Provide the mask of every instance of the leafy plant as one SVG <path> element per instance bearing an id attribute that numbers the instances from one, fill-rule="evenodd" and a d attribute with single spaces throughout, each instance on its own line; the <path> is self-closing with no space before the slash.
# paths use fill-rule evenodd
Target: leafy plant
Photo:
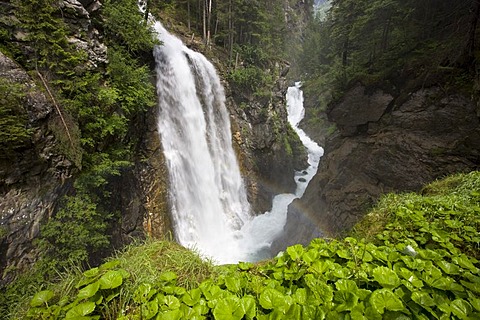
<path id="1" fill-rule="evenodd" d="M 153 242 L 146 246 L 134 247 L 109 264 L 109 268 L 94 268 L 85 272 L 76 289 L 67 297 L 52 296 L 51 292 L 41 290 L 32 298 L 30 314 L 35 315 L 56 310 L 69 314 L 81 315 L 89 319 L 104 318 L 108 311 L 116 310 L 108 317 L 119 319 L 428 319 L 476 319 L 480 317 L 480 262 L 467 247 L 477 243 L 478 225 L 475 221 L 479 216 L 478 206 L 480 198 L 480 172 L 473 172 L 466 175 L 459 175 L 426 187 L 424 192 L 434 194 L 423 196 L 403 195 L 386 197 L 375 215 L 386 215 L 383 224 L 386 228 L 365 232 L 371 237 L 368 241 L 353 237 L 341 239 L 314 239 L 307 248 L 300 245 L 291 246 L 275 258 L 258 264 L 244 263 L 217 267 L 194 283 L 182 281 L 186 276 L 194 277 L 199 271 L 186 268 L 181 265 L 188 265 L 188 260 L 175 258 L 175 252 L 184 255 L 185 249 L 163 242 Z M 175 259 L 179 264 L 162 264 L 163 259 Z M 475 224 L 476 233 L 468 227 Z M 133 269 L 128 269 L 130 262 L 134 263 Z M 138 256 L 146 249 L 147 254 Z M 101 284 L 108 279 L 110 284 Z"/>

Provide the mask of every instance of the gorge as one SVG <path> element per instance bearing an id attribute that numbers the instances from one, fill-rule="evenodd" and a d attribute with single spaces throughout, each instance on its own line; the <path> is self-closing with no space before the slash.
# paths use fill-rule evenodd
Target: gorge
<path id="1" fill-rule="evenodd" d="M 162 44 L 134 0 L 0 0 L 0 265 L 2 289 L 7 287 L 25 271 L 37 270 L 38 281 L 68 267 L 72 261 L 83 268 L 97 265 L 131 243 L 147 239 L 172 239 L 222 263 L 267 259 L 295 244 L 308 245 L 315 237 L 340 237 L 352 229 L 385 193 L 423 191 L 425 184 L 451 174 L 480 169 L 480 117 L 478 59 L 480 1 L 460 0 L 453 5 L 447 0 L 405 1 L 332 1 L 333 8 L 314 17 L 314 4 L 324 8 L 326 1 L 296 0 L 253 1 L 242 0 L 220 1 L 146 1 L 148 8 L 184 45 L 159 28 Z M 318 166 L 321 149 L 304 139 L 299 126 L 326 149 Z M 300 107 L 303 98 L 298 79 L 305 94 L 305 119 Z M 312 147 L 307 153 L 304 143 Z"/>
<path id="2" fill-rule="evenodd" d="M 169 173 L 170 186 L 171 212 L 175 237 L 180 244 L 197 250 L 203 255 L 219 263 L 236 263 L 240 261 L 255 261 L 268 258 L 271 254 L 270 246 L 283 229 L 286 219 L 287 208 L 291 201 L 302 196 L 310 180 L 315 174 L 323 150 L 304 133 L 298 126 L 304 115 L 303 98 L 299 83 L 287 90 L 288 120 L 308 150 L 308 158 L 309 167 L 295 174 L 297 189 L 294 194 L 281 194 L 274 197 L 271 210 L 256 216 L 252 213 L 231 141 L 230 121 L 225 104 L 224 90 L 214 67 L 204 56 L 187 48 L 180 40 L 169 33 L 159 22 L 155 22 L 155 29 L 163 45 L 155 47 L 155 56 L 157 64 L 157 89 L 160 107 L 158 126 Z M 286 170 L 285 175 L 294 174 Z"/>

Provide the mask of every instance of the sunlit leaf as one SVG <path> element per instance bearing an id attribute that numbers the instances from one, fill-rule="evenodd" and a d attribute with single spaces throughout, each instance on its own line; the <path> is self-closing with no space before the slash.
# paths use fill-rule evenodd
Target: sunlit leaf
<path id="1" fill-rule="evenodd" d="M 404 309 L 403 303 L 401 301 L 390 289 L 385 288 L 383 289 L 375 290 L 372 294 L 369 301 L 377 313 L 383 314 L 385 310 L 396 311 L 400 311 Z"/>
<path id="2" fill-rule="evenodd" d="M 33 307 L 37 307 L 46 306 L 48 301 L 53 298 L 54 294 L 54 292 L 50 290 L 44 290 L 39 292 L 34 295 L 30 302 L 30 306 Z"/>
<path id="3" fill-rule="evenodd" d="M 94 311 L 96 306 L 94 302 L 85 302 L 75 306 L 69 310 L 68 310 L 66 314 L 65 319 L 76 319 L 80 317 L 84 317 L 84 316 L 88 315 Z"/>
<path id="4" fill-rule="evenodd" d="M 120 272 L 112 270 L 111 270 L 109 271 L 108 271 L 103 275 L 99 278 L 100 289 L 112 289 L 120 286 L 123 282 L 123 278 Z"/>

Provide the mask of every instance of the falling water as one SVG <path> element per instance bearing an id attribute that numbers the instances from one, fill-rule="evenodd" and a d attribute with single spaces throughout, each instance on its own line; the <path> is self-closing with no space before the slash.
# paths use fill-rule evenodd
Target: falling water
<path id="1" fill-rule="evenodd" d="M 172 214 L 176 238 L 183 245 L 197 248 L 202 254 L 213 258 L 220 263 L 231 262 L 240 251 L 239 243 L 235 237 L 235 230 L 239 230 L 249 218 L 249 206 L 239 168 L 232 146 L 229 117 L 225 105 L 225 95 L 218 76 L 212 64 L 202 55 L 189 49 L 178 39 L 171 35 L 157 22 L 155 27 L 163 44 L 155 48 L 154 53 L 157 65 L 157 89 L 160 111 L 158 123 L 170 178 L 170 190 Z"/>
<path id="2" fill-rule="evenodd" d="M 304 170 L 295 172 L 295 179 L 297 186 L 296 190 L 294 194 L 279 194 L 273 199 L 272 210 L 256 217 L 246 223 L 242 230 L 246 255 L 244 259 L 253 261 L 270 257 L 272 253 L 270 249 L 272 243 L 283 231 L 287 218 L 288 207 L 294 199 L 302 197 L 309 182 L 316 173 L 320 159 L 323 154 L 323 148 L 319 147 L 317 143 L 310 139 L 303 130 L 297 127 L 304 116 L 303 93 L 300 88 L 301 82 L 296 82 L 294 87 L 289 87 L 287 91 L 287 104 L 288 120 L 290 124 L 295 131 L 306 148 L 308 153 L 308 162 L 309 166 Z"/>
<path id="3" fill-rule="evenodd" d="M 302 173 L 296 173 L 297 187 L 296 194 L 282 194 L 275 197 L 271 211 L 255 217 L 250 215 L 250 208 L 236 158 L 232 147 L 229 117 L 225 105 L 225 97 L 223 88 L 212 64 L 202 55 L 189 49 L 177 38 L 168 33 L 159 22 L 155 22 L 155 28 L 163 45 L 156 47 L 154 51 L 156 62 L 158 103 L 160 108 L 158 124 L 170 179 L 170 196 L 175 235 L 178 242 L 187 247 L 194 247 L 203 255 L 211 258 L 218 263 L 235 263 L 239 261 L 253 261 L 270 256 L 269 246 L 282 231 L 286 220 L 287 206 L 296 198 L 301 196 L 309 180 L 315 173 L 322 150 L 296 127 L 302 116 L 296 114 L 303 112 L 303 99 L 299 85 L 288 90 L 289 112 L 293 120 L 289 118 L 293 126 L 309 149 L 309 158 L 310 168 Z"/>

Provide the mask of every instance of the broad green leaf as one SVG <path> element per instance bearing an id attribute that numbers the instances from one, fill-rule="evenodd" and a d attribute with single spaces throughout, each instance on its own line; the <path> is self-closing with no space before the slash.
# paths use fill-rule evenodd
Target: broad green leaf
<path id="1" fill-rule="evenodd" d="M 251 320 L 255 318 L 257 311 L 256 307 L 257 309 L 256 303 L 254 297 L 248 295 L 243 297 L 240 300 L 240 306 L 241 312 L 245 315 L 247 320 Z"/>
<path id="2" fill-rule="evenodd" d="M 179 300 L 179 299 L 174 296 L 170 295 L 162 296 L 164 295 L 157 295 L 157 299 L 156 299 L 160 305 L 164 305 L 167 307 L 162 307 L 162 310 L 168 309 L 171 310 L 179 309 L 181 304 Z"/>
<path id="3" fill-rule="evenodd" d="M 299 304 L 300 305 L 305 305 L 307 301 L 307 290 L 304 288 L 298 288 L 294 293 L 292 296 L 295 302 Z"/>
<path id="4" fill-rule="evenodd" d="M 230 298 L 219 300 L 213 310 L 214 319 L 218 320 L 238 320 L 242 319 L 245 314 L 241 310 L 237 311 L 237 309 L 241 309 L 239 299 L 235 297 L 228 297 Z"/>
<path id="5" fill-rule="evenodd" d="M 234 293 L 238 293 L 242 290 L 241 281 L 238 277 L 231 276 L 225 278 L 225 284 L 228 290 Z"/>
<path id="6" fill-rule="evenodd" d="M 223 291 L 218 285 L 214 285 L 211 281 L 206 281 L 208 282 L 201 283 L 199 287 L 207 300 L 212 300 L 216 299 L 222 295 Z"/>
<path id="7" fill-rule="evenodd" d="M 83 275 L 88 278 L 91 278 L 97 276 L 99 273 L 99 268 L 97 267 L 90 269 L 84 272 Z"/>
<path id="8" fill-rule="evenodd" d="M 312 298 L 314 298 L 316 304 L 327 304 L 333 300 L 333 288 L 324 282 L 317 279 L 311 274 L 309 274 L 304 277 L 304 279 L 308 287 L 314 294 Z M 312 301 L 309 299 L 310 302 L 314 302 Z"/>
<path id="9" fill-rule="evenodd" d="M 354 282 L 356 281 L 345 279 L 339 279 L 335 284 L 336 289 L 338 290 L 342 290 L 354 292 L 357 291 L 358 288 L 356 283 Z"/>
<path id="10" fill-rule="evenodd" d="M 177 280 L 177 276 L 174 272 L 170 271 L 166 271 L 168 272 L 163 272 L 159 277 L 160 280 L 165 282 L 175 284 L 176 278 Z"/>
<path id="11" fill-rule="evenodd" d="M 183 295 L 182 300 L 185 304 L 192 307 L 198 303 L 199 303 L 201 296 L 201 290 L 197 288 L 196 288 L 189 291 L 188 291 Z"/>
<path id="12" fill-rule="evenodd" d="M 398 274 L 405 279 L 414 287 L 418 288 L 422 288 L 423 286 L 423 281 L 419 279 L 415 273 L 406 268 L 400 267 L 402 268 L 396 269 Z"/>
<path id="13" fill-rule="evenodd" d="M 311 305 L 304 305 L 306 306 L 302 306 L 302 317 L 299 319 L 306 320 L 324 320 L 325 318 L 325 313 L 322 309 L 318 308 L 318 310 L 315 306 Z"/>
<path id="14" fill-rule="evenodd" d="M 381 267 L 376 267 L 373 271 L 373 276 L 374 280 L 384 287 L 389 288 L 394 288 L 400 285 L 400 280 L 396 273 L 392 270 L 386 267 L 380 266 Z"/>
<path id="15" fill-rule="evenodd" d="M 286 319 L 302 319 L 302 308 L 301 306 L 297 304 L 293 304 L 283 318 Z"/>
<path id="16" fill-rule="evenodd" d="M 335 277 L 340 279 L 344 279 L 349 277 L 351 272 L 351 270 L 347 268 L 341 267 L 337 267 L 333 269 L 330 274 Z"/>
<path id="17" fill-rule="evenodd" d="M 103 271 L 104 270 L 109 270 L 114 268 L 120 264 L 120 261 L 118 260 L 112 260 L 100 265 L 99 269 Z"/>
<path id="18" fill-rule="evenodd" d="M 351 317 L 351 319 L 360 320 L 368 320 L 364 315 L 365 311 L 365 307 L 363 303 L 358 303 L 352 309 L 350 313 Z"/>
<path id="19" fill-rule="evenodd" d="M 480 298 L 479 298 L 475 295 L 468 291 L 469 301 L 472 306 L 478 311 L 480 311 Z"/>
<path id="20" fill-rule="evenodd" d="M 33 307 L 39 307 L 43 306 L 43 307 L 47 306 L 47 302 L 54 297 L 54 292 L 50 290 L 44 290 L 39 292 L 34 295 L 30 302 L 30 306 Z"/>
<path id="21" fill-rule="evenodd" d="M 151 284 L 147 283 L 143 283 L 139 285 L 139 286 L 136 290 L 133 296 L 133 300 L 137 303 L 144 303 L 150 300 L 157 292 L 158 291 L 154 288 L 153 288 Z"/>
<path id="22" fill-rule="evenodd" d="M 120 272 L 112 270 L 109 270 L 103 275 L 99 278 L 100 289 L 112 289 L 120 286 L 123 282 L 123 278 Z"/>
<path id="23" fill-rule="evenodd" d="M 162 312 L 158 314 L 156 319 L 159 320 L 179 320 L 183 319 L 183 315 L 181 311 L 178 309 L 176 310 L 170 310 Z"/>
<path id="24" fill-rule="evenodd" d="M 470 260 L 468 256 L 464 255 L 459 255 L 461 256 L 456 256 L 452 258 L 452 261 L 456 264 L 465 269 L 469 269 L 471 271 L 476 272 L 474 273 L 478 272 L 478 268 L 476 268 Z"/>
<path id="25" fill-rule="evenodd" d="M 479 283 L 475 283 L 467 282 L 463 280 L 460 281 L 462 285 L 472 291 L 478 293 L 476 294 L 480 294 L 480 285 Z"/>
<path id="26" fill-rule="evenodd" d="M 309 271 L 313 273 L 322 274 L 334 268 L 334 264 L 332 261 L 328 260 L 317 260 L 313 262 L 309 268 Z"/>
<path id="27" fill-rule="evenodd" d="M 315 261 L 318 257 L 318 251 L 314 250 L 315 249 L 310 249 L 304 253 L 302 258 L 305 263 L 310 264 Z"/>
<path id="28" fill-rule="evenodd" d="M 431 307 L 436 305 L 436 303 L 433 298 L 432 298 L 428 292 L 420 292 L 416 291 L 418 292 L 413 292 L 411 296 L 411 299 L 420 305 L 424 307 Z"/>
<path id="29" fill-rule="evenodd" d="M 285 304 L 285 295 L 275 289 L 270 288 L 266 288 L 261 294 L 259 300 L 260 305 L 265 309 L 273 309 L 277 307 Z"/>
<path id="30" fill-rule="evenodd" d="M 338 312 L 350 311 L 354 307 L 355 307 L 358 302 L 358 296 L 356 295 L 352 292 L 345 290 L 338 290 L 340 291 L 335 291 L 333 300 L 337 305 L 335 309 Z"/>
<path id="31" fill-rule="evenodd" d="M 297 261 L 298 259 L 299 261 L 302 256 L 304 252 L 304 249 L 302 245 L 298 244 L 287 248 L 286 251 L 292 260 Z"/>
<path id="32" fill-rule="evenodd" d="M 153 301 L 149 301 L 146 303 L 141 304 L 142 319 L 150 319 L 157 315 L 157 314 L 159 310 L 158 301 L 154 300 Z"/>
<path id="33" fill-rule="evenodd" d="M 81 300 L 90 298 L 91 297 L 95 295 L 98 291 L 100 287 L 100 283 L 101 282 L 97 281 L 93 283 L 89 285 L 88 285 L 80 290 L 77 296 L 77 299 Z"/>
<path id="34" fill-rule="evenodd" d="M 66 314 L 65 319 L 74 319 L 88 315 L 94 311 L 96 306 L 94 302 L 85 302 L 75 306 L 69 310 L 68 310 Z"/>
<path id="35" fill-rule="evenodd" d="M 238 268 L 243 271 L 247 271 L 253 268 L 254 266 L 254 264 L 249 262 L 239 262 L 238 264 Z"/>
<path id="36" fill-rule="evenodd" d="M 383 314 L 385 310 L 395 311 L 399 311 L 404 310 L 403 302 L 402 304 L 401 300 L 389 289 L 385 288 L 383 289 L 375 290 L 369 299 L 370 303 L 377 313 Z"/>
<path id="37" fill-rule="evenodd" d="M 461 319 L 469 319 L 469 316 L 472 311 L 472 307 L 469 303 L 462 299 L 455 299 L 451 304 L 451 308 L 454 315 Z"/>

